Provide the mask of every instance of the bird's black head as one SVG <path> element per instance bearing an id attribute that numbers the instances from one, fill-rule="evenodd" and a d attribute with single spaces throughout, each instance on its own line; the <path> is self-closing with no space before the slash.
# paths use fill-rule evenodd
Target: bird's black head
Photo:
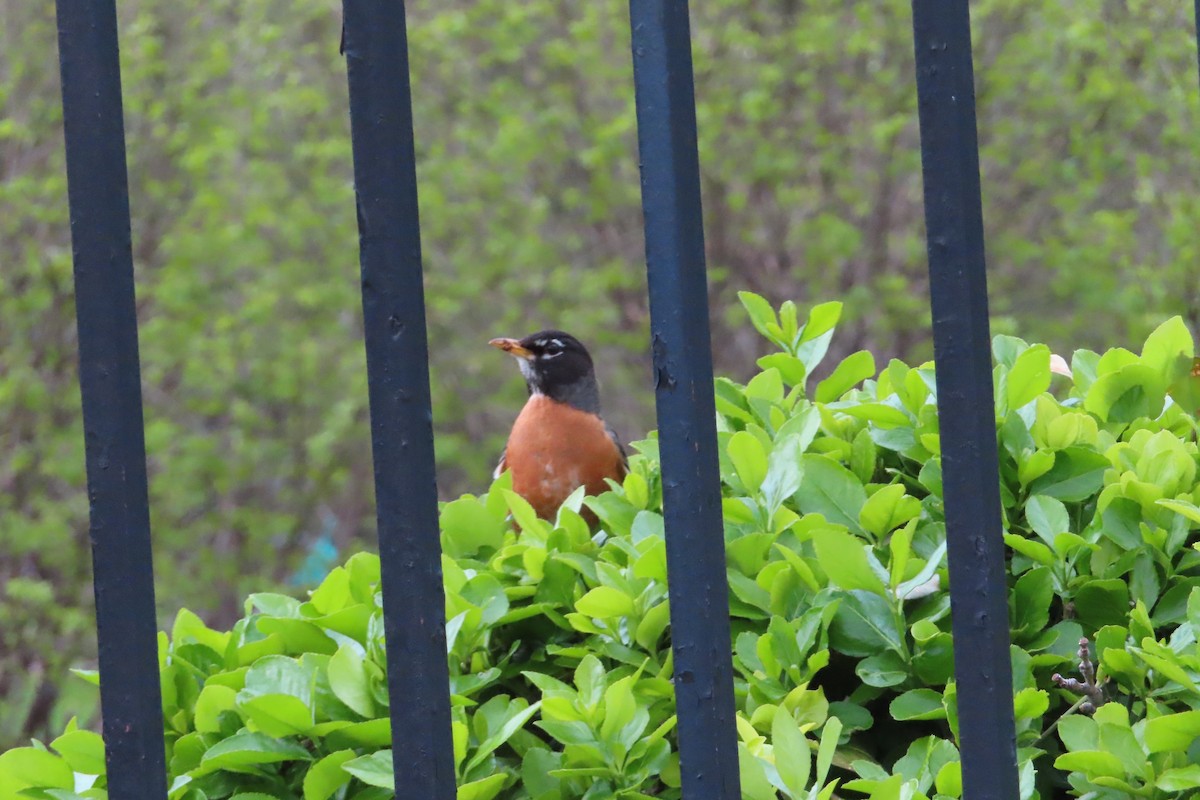
<path id="1" fill-rule="evenodd" d="M 599 413 L 599 397 L 592 359 L 586 348 L 574 336 L 558 330 L 543 330 L 520 339 L 499 338 L 491 340 L 490 344 L 516 357 L 531 394 L 543 394 L 553 399 L 593 413 Z"/>

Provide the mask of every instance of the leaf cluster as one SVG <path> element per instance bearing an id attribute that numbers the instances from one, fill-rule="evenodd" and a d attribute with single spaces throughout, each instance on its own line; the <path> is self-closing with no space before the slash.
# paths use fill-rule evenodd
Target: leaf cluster
<path id="1" fill-rule="evenodd" d="M 756 800 L 845 797 L 954 799 L 962 796 L 957 707 L 974 688 L 955 681 L 934 372 L 893 360 L 880 370 L 866 352 L 851 354 L 815 385 L 807 378 L 825 357 L 842 309 L 836 302 L 817 306 L 803 320 L 792 302 L 777 309 L 749 292 L 741 296 L 754 327 L 777 348 L 746 385 L 720 377 L 716 390 L 737 715 L 736 733 L 744 797 Z M 1200 789 L 1200 556 L 1193 531 L 1200 526 L 1194 347 L 1188 328 L 1174 318 L 1154 331 L 1141 351 L 1075 352 L 1069 370 L 1044 347 L 1001 335 L 994 342 L 995 419 L 1000 453 L 1021 797 L 1167 797 Z M 482 497 L 467 495 L 442 506 L 441 525 L 455 769 L 460 800 L 549 800 L 680 797 L 670 637 L 670 606 L 656 438 L 637 442 L 629 476 L 598 497 L 571 496 L 552 523 L 539 518 L 502 475 Z M 305 601 L 270 592 L 251 595 L 232 630 L 216 631 L 185 610 L 159 642 L 172 799 L 372 800 L 393 794 L 378 557 L 361 553 L 330 572 Z M 61 738 L 0 754 L 0 797 L 105 798 L 100 738 L 71 724 Z M 601 521 L 595 533 L 580 514 L 585 504 Z"/>

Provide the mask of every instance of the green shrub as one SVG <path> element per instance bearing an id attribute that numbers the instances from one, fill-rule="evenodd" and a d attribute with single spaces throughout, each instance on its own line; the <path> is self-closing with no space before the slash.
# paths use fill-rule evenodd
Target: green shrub
<path id="1" fill-rule="evenodd" d="M 791 302 L 777 311 L 749 293 L 742 297 L 755 328 L 777 347 L 745 386 L 720 378 L 716 385 L 743 795 L 750 800 L 843 796 L 960 798 L 956 701 L 971 690 L 954 682 L 933 366 L 876 365 L 870 353 L 854 353 L 815 386 L 806 379 L 826 352 L 841 310 L 836 302 L 815 307 L 803 324 Z M 1050 349 L 1001 335 L 994 342 L 996 401 L 1013 646 L 1011 652 L 1022 797 L 1170 797 L 1200 792 L 1200 561 L 1192 531 L 1200 525 L 1195 409 L 1200 403 L 1191 334 L 1177 318 L 1154 331 L 1140 353 L 1076 351 L 1068 375 L 1054 378 Z M 665 553 L 656 439 L 639 442 L 624 484 L 597 498 L 572 497 L 552 525 L 539 519 L 502 477 L 482 497 L 466 496 L 444 505 L 441 517 L 456 772 L 461 800 L 679 797 Z M 252 595 L 233 630 L 219 633 L 185 610 L 159 641 L 172 800 L 382 798 L 392 794 L 378 558 L 361 553 L 331 572 L 306 601 L 272 593 Z M 100 737 L 73 725 L 58 739 L 0 755 L 0 797 L 104 797 L 103 760 Z M 600 517 L 601 532 L 593 534 L 578 512 L 584 502 Z"/>
<path id="2" fill-rule="evenodd" d="M 281 587 L 326 533 L 347 554 L 370 543 L 374 524 L 345 62 L 338 52 L 340 3 L 321 0 L 120 0 L 121 60 L 159 607 L 164 620 L 187 606 L 221 629 L 234 624 L 246 593 Z M 410 4 L 409 38 L 439 475 L 445 500 L 482 486 L 524 391 L 518 372 L 483 343 L 549 326 L 565 318 L 598 358 L 610 421 L 628 435 L 649 429 L 653 394 L 644 390 L 649 338 L 628 7 L 624 2 L 442 0 Z M 773 298 L 840 296 L 847 302 L 830 358 L 861 349 L 918 362 L 930 356 L 927 275 L 910 0 L 713 0 L 691 4 L 699 146 L 718 371 L 744 381 L 751 376 L 754 333 L 736 328 L 734 288 L 756 287 Z M 971 6 L 993 329 L 1088 348 L 1139 340 L 1173 313 L 1200 325 L 1200 135 L 1191 3 L 979 0 Z M 55 9 L 51 2 L 0 0 L 0 676 L 0 750 L 59 729 L 82 706 L 51 678 L 95 654 L 88 558 L 82 556 L 87 508 Z"/>

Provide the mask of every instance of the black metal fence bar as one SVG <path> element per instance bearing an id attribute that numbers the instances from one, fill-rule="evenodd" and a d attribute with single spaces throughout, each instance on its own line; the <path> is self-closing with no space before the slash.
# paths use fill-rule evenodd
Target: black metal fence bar
<path id="1" fill-rule="evenodd" d="M 1197 54 L 1198 70 L 1200 70 L 1200 0 L 1195 0 L 1195 7 L 1194 14 L 1196 25 L 1196 34 L 1198 49 Z"/>
<path id="2" fill-rule="evenodd" d="M 631 22 L 657 410 L 662 468 L 676 696 L 683 793 L 688 800 L 734 800 L 740 798 L 733 691 L 729 617 L 713 392 L 713 383 L 688 8 L 686 0 L 630 0 Z"/>
<path id="3" fill-rule="evenodd" d="M 344 0 L 344 45 L 348 71 L 374 466 L 393 743 L 393 762 L 398 797 L 452 800 L 456 794 L 452 744 L 437 503 L 411 103 L 404 3 L 396 0 Z"/>
<path id="4" fill-rule="evenodd" d="M 116 18 L 114 0 L 57 0 L 57 13 L 80 360 L 80 381 L 84 423 L 103 720 L 110 797 L 149 800 L 166 797 L 162 709 L 157 657 L 156 625 L 129 208 Z"/>
<path id="5" fill-rule="evenodd" d="M 914 33 L 935 354 L 951 586 L 951 599 L 965 798 L 1009 800 L 1018 796 L 1005 567 L 1000 501 L 970 28 L 967 0 L 913 0 Z"/>

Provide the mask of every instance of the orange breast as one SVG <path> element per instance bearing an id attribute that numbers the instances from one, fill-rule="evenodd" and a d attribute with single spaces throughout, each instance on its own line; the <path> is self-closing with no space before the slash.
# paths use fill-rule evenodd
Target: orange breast
<path id="1" fill-rule="evenodd" d="M 514 491 L 527 500 L 541 518 L 552 519 L 563 501 L 582 484 L 590 496 L 607 491 L 605 478 L 622 479 L 624 471 L 619 451 L 599 417 L 536 394 L 527 402 L 514 425 L 505 454 L 507 468 L 511 471 Z"/>

